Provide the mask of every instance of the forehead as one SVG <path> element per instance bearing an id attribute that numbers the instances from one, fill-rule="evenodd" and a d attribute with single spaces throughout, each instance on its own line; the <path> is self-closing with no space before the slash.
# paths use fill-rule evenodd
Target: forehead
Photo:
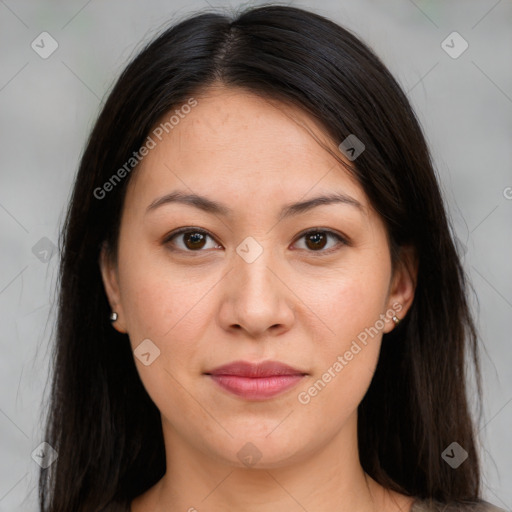
<path id="1" fill-rule="evenodd" d="M 321 125 L 299 108 L 279 101 L 263 98 L 245 90 L 234 88 L 213 88 L 193 97 L 197 103 L 194 107 L 183 109 L 178 105 L 159 120 L 161 140 L 153 136 L 156 145 L 142 161 L 132 179 L 129 188 L 137 188 L 136 198 L 148 202 L 157 194 L 170 191 L 178 186 L 199 194 L 231 195 L 233 200 L 242 195 L 250 195 L 253 200 L 282 202 L 283 195 L 296 199 L 335 189 L 351 195 L 364 205 L 366 201 L 364 193 L 354 177 L 321 144 L 338 151 L 335 142 L 329 139 Z M 174 113 L 173 124 L 165 124 Z"/>

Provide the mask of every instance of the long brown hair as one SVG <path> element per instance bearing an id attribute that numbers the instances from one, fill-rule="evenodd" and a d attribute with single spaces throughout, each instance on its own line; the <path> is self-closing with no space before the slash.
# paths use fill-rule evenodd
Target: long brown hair
<path id="1" fill-rule="evenodd" d="M 60 455 L 55 463 L 40 473 L 40 507 L 43 512 L 92 512 L 127 503 L 156 483 L 165 474 L 165 457 L 160 415 L 138 377 L 128 338 L 110 327 L 109 310 L 97 260 L 104 241 L 115 255 L 125 189 L 137 166 L 101 198 L 97 191 L 138 151 L 161 116 L 216 81 L 271 98 L 291 102 L 318 120 L 337 145 L 353 133 L 365 144 L 365 151 L 354 161 L 352 171 L 386 225 L 394 262 L 400 245 L 412 244 L 420 255 L 415 299 L 407 316 L 397 328 L 383 337 L 380 359 L 373 380 L 358 410 L 359 455 L 364 471 L 384 486 L 409 495 L 446 501 L 479 500 L 480 471 L 474 428 L 466 393 L 466 362 L 472 363 L 479 397 L 481 390 L 476 334 L 467 299 L 467 285 L 422 129 L 402 89 L 373 51 L 352 33 L 325 18 L 302 9 L 280 6 L 247 9 L 232 18 L 216 13 L 199 13 L 165 30 L 133 59 L 118 79 L 97 120 L 82 157 L 61 238 L 60 292 L 52 384 L 45 439 Z M 455 470 L 442 459 L 441 454 L 454 440 L 468 452 L 470 458 Z"/>

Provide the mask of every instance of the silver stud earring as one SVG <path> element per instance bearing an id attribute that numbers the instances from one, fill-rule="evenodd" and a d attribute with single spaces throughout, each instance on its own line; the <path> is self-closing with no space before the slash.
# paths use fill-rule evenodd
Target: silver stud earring
<path id="1" fill-rule="evenodd" d="M 118 318 L 118 313 L 113 311 L 110 315 L 110 320 L 111 322 L 115 322 Z"/>
<path id="2" fill-rule="evenodd" d="M 395 326 L 399 324 L 401 320 L 395 315 L 393 315 L 392 319 L 395 324 Z"/>

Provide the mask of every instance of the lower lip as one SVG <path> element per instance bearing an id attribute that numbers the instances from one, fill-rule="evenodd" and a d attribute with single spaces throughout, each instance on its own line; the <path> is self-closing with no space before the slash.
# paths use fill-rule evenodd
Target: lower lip
<path id="1" fill-rule="evenodd" d="M 220 387 L 234 394 L 243 398 L 256 400 L 270 398 L 279 394 L 295 386 L 303 377 L 303 375 L 283 375 L 255 378 L 245 377 L 230 375 L 209 375 Z"/>

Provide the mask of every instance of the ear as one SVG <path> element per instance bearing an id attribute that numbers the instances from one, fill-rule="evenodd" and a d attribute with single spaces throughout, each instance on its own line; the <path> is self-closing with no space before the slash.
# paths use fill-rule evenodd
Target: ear
<path id="1" fill-rule="evenodd" d="M 104 242 L 102 246 L 99 258 L 99 264 L 103 282 L 108 301 L 112 310 L 118 314 L 118 319 L 111 324 L 116 330 L 122 333 L 127 333 L 125 322 L 125 318 L 121 302 L 119 288 L 119 281 L 117 269 L 117 266 L 110 256 L 106 242 Z"/>
<path id="2" fill-rule="evenodd" d="M 400 247 L 400 256 L 391 283 L 387 303 L 387 311 L 392 312 L 401 320 L 405 317 L 411 306 L 413 301 L 417 282 L 418 264 L 418 260 L 415 248 L 409 245 Z M 394 320 L 389 319 L 383 332 L 390 332 L 395 326 Z"/>

